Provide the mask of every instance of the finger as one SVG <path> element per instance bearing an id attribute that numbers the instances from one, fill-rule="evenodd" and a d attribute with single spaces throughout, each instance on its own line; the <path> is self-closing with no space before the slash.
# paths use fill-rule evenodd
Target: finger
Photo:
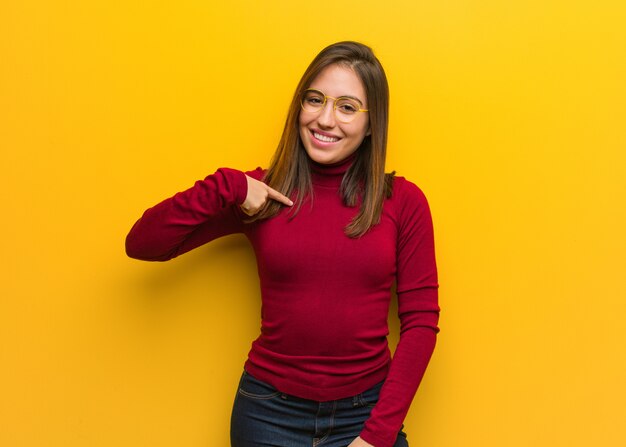
<path id="1" fill-rule="evenodd" d="M 240 205 L 240 207 L 241 211 L 247 215 L 250 215 L 249 212 L 248 208 L 242 205 Z"/>
<path id="2" fill-rule="evenodd" d="M 274 200 L 278 201 L 286 205 L 291 206 L 293 205 L 293 203 L 290 199 L 279 192 L 275 190 L 268 186 L 267 188 L 268 196 L 269 197 Z"/>
<path id="3" fill-rule="evenodd" d="M 250 207 L 242 205 L 240 205 L 240 209 L 247 215 L 249 216 L 253 216 L 259 210 L 252 210 Z"/>

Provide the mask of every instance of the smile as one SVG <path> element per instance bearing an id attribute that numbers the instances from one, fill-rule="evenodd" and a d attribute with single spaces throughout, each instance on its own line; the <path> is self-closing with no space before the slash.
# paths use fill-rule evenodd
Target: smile
<path id="1" fill-rule="evenodd" d="M 331 137 L 319 134 L 319 133 L 312 131 L 312 134 L 314 138 L 320 141 L 328 143 L 333 143 L 339 141 L 339 138 L 335 137 Z"/>

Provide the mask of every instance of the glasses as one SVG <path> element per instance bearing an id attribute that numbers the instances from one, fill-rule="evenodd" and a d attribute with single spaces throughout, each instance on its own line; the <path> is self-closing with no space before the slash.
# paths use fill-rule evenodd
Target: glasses
<path id="1" fill-rule="evenodd" d="M 337 120 L 344 123 L 349 123 L 361 112 L 368 112 L 368 109 L 362 109 L 362 103 L 355 98 L 343 96 L 338 98 L 331 97 L 318 90 L 312 89 L 307 89 L 302 93 L 301 100 L 301 106 L 304 111 L 312 113 L 318 113 L 324 109 L 328 98 L 334 101 L 333 109 Z"/>

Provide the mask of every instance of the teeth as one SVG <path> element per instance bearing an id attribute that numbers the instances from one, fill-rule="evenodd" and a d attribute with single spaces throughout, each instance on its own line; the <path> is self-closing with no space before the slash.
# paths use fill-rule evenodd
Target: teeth
<path id="1" fill-rule="evenodd" d="M 338 138 L 324 136 L 315 132 L 313 132 L 314 137 L 319 140 L 324 142 L 328 142 L 330 143 L 335 142 L 339 140 Z"/>

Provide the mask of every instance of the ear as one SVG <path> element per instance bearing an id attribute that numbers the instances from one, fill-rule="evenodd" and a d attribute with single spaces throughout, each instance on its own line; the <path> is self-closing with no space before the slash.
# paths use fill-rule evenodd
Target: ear
<path id="1" fill-rule="evenodd" d="M 371 127 L 368 126 L 368 129 L 365 135 L 366 137 L 371 135 Z"/>

